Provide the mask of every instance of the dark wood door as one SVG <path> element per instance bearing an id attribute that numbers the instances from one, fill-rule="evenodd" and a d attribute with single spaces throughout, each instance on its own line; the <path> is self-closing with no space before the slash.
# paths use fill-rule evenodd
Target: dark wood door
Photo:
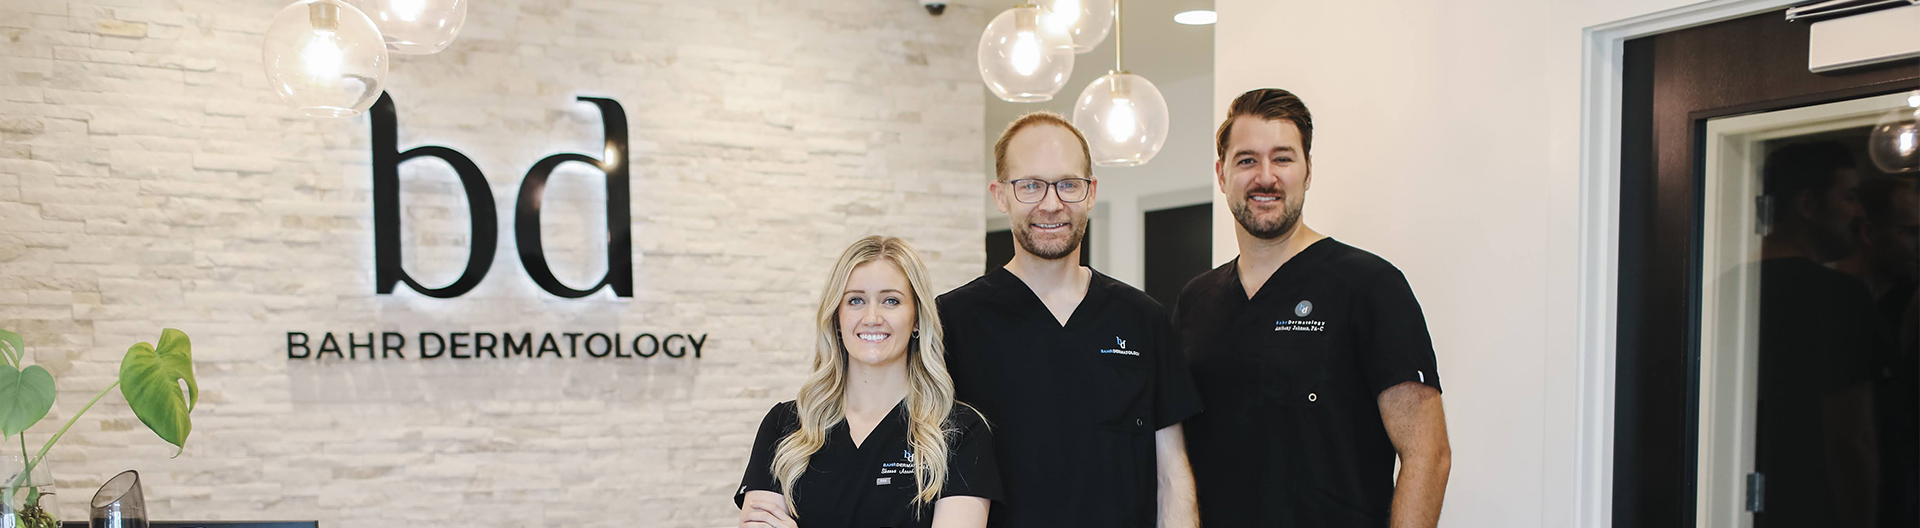
<path id="1" fill-rule="evenodd" d="M 1194 277 L 1211 269 L 1211 240 L 1212 204 L 1207 203 L 1145 212 L 1145 246 L 1144 244 L 1145 291 L 1169 310 L 1174 306 L 1181 291 Z"/>
<path id="2" fill-rule="evenodd" d="M 1695 523 L 1700 322 L 1703 141 L 1707 119 L 1806 106 L 1920 88 L 1920 60 L 1818 75 L 1807 71 L 1808 26 L 1785 21 L 1780 10 L 1633 40 L 1626 43 L 1623 81 L 1622 154 L 1613 521 L 1617 527 L 1649 528 L 1692 527 Z"/>

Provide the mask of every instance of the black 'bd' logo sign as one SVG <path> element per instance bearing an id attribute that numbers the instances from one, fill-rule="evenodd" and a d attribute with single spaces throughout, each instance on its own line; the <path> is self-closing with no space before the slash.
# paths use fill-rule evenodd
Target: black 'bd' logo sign
<path id="1" fill-rule="evenodd" d="M 400 281 L 422 294 L 437 298 L 454 298 L 474 289 L 492 265 L 498 234 L 494 198 L 482 172 L 468 157 L 446 146 L 421 146 L 400 153 L 397 149 L 397 125 L 394 102 L 384 93 L 371 109 L 373 190 L 376 256 L 376 292 L 389 295 Z M 553 154 L 535 163 L 522 181 L 515 206 L 514 233 L 522 264 L 531 279 L 543 289 L 562 298 L 581 298 L 608 287 L 619 297 L 632 297 L 632 271 L 627 124 L 622 106 L 612 99 L 578 96 L 577 100 L 594 104 L 602 114 L 607 160 L 576 153 Z M 415 157 L 438 157 L 455 169 L 469 204 L 472 237 L 466 269 L 452 284 L 437 288 L 421 285 L 402 268 L 399 165 Z M 606 192 L 608 272 L 599 283 L 585 289 L 575 289 L 560 282 L 553 274 L 545 258 L 540 233 L 541 202 L 545 186 L 553 170 L 565 162 L 585 163 L 603 171 L 606 177 Z"/>

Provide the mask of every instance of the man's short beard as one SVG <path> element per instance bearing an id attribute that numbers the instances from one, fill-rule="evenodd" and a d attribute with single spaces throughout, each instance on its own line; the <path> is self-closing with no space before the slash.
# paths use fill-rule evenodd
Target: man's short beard
<path id="1" fill-rule="evenodd" d="M 1066 258 L 1079 248 L 1086 232 L 1087 222 L 1083 220 L 1078 222 L 1070 221 L 1072 233 L 1067 242 L 1059 247 L 1051 247 L 1043 248 L 1033 239 L 1030 225 L 1024 223 L 1014 226 L 1013 232 L 1015 240 L 1026 252 L 1044 260 L 1056 260 Z"/>
<path id="2" fill-rule="evenodd" d="M 1264 221 L 1254 215 L 1246 198 L 1230 206 L 1231 211 L 1236 220 L 1250 235 L 1263 240 L 1270 240 L 1291 232 L 1300 221 L 1304 204 L 1296 205 L 1283 197 L 1283 211 L 1279 218 L 1272 221 Z"/>

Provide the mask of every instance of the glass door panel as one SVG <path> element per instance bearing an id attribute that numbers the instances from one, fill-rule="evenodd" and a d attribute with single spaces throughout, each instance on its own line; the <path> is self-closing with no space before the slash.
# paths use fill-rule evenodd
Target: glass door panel
<path id="1" fill-rule="evenodd" d="M 1700 408 L 1698 527 L 1920 527 L 1920 396 L 1915 357 L 1920 345 L 1920 296 L 1920 186 L 1911 163 L 1917 139 L 1912 129 L 1873 130 L 1891 117 L 1911 120 L 1920 109 L 1920 91 L 1708 120 L 1703 144 Z M 1888 148 L 1909 158 L 1888 158 Z"/>

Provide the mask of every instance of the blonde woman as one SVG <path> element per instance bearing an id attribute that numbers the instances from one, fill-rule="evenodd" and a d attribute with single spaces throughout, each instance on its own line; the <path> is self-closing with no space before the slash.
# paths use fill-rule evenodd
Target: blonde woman
<path id="1" fill-rule="evenodd" d="M 1001 491 L 989 428 L 977 411 L 955 401 L 953 385 L 944 364 L 941 328 L 923 263 L 905 243 L 896 238 L 873 236 L 859 240 L 843 253 L 829 278 L 819 307 L 813 369 L 796 400 L 776 405 L 762 422 L 736 499 L 740 528 L 865 528 L 882 527 L 983 528 L 991 501 L 1000 500 Z"/>

